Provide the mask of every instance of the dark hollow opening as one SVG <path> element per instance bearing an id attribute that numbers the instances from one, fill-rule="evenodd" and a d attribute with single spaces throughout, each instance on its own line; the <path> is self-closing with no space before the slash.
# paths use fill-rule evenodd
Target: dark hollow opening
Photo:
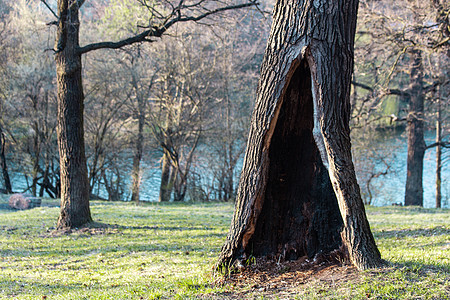
<path id="1" fill-rule="evenodd" d="M 285 260 L 294 260 L 305 255 L 312 257 L 319 253 L 327 253 L 340 247 L 341 243 L 340 231 L 343 223 L 339 210 L 336 197 L 332 188 L 328 173 L 321 160 L 320 155 L 312 134 L 313 126 L 313 104 L 310 69 L 306 61 L 302 61 L 293 75 L 284 97 L 275 129 L 271 141 L 269 149 L 269 167 L 268 176 L 263 207 L 257 221 L 255 231 L 250 241 L 250 246 L 247 250 L 249 255 L 260 256 L 277 256 L 282 255 Z"/>

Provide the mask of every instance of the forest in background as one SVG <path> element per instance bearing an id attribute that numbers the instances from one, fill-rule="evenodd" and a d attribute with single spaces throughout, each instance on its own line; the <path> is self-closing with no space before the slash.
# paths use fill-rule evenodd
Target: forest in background
<path id="1" fill-rule="evenodd" d="M 85 87 L 85 134 L 91 196 L 102 196 L 110 200 L 142 200 L 141 182 L 152 173 L 158 175 L 156 192 L 160 201 L 209 200 L 229 201 L 234 199 L 247 136 L 259 72 L 270 24 L 271 1 L 264 1 L 257 9 L 233 10 L 197 23 L 187 23 L 174 26 L 167 35 L 150 43 L 137 44 L 117 50 L 100 50 L 84 56 L 83 80 Z M 393 174 L 397 155 L 404 142 L 386 143 L 387 139 L 409 135 L 408 130 L 413 126 L 429 133 L 434 139 L 427 144 L 409 142 L 408 152 L 417 152 L 407 167 L 421 168 L 426 149 L 443 149 L 436 152 L 437 166 L 446 167 L 450 159 L 448 150 L 450 130 L 448 126 L 449 64 L 449 6 L 438 1 L 385 1 L 360 1 L 355 54 L 355 68 L 352 97 L 352 139 L 354 160 L 365 202 L 371 204 L 375 197 L 373 181 Z M 59 198 L 59 162 L 56 135 L 56 78 L 53 48 L 56 27 L 48 24 L 52 19 L 52 12 L 41 0 L 4 1 L 0 2 L 0 80 L 2 185 L 5 191 L 13 188 L 6 183 L 22 180 L 28 193 Z M 85 2 L 82 10 L 81 45 L 99 40 L 121 39 L 140 32 L 151 9 L 147 1 L 114 0 Z M 441 185 L 436 184 L 436 190 L 448 189 L 448 178 L 440 177 Z M 445 198 L 435 202 L 449 205 Z M 393 175 L 406 178 L 406 173 Z M 443 172 L 437 168 L 436 174 Z"/>

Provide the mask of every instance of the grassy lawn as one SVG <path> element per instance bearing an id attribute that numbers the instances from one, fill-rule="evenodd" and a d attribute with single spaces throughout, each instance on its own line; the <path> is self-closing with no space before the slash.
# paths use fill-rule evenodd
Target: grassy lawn
<path id="1" fill-rule="evenodd" d="M 368 208 L 369 218 L 383 258 L 389 261 L 389 267 L 355 274 L 345 280 L 332 281 L 315 278 L 300 286 L 296 285 L 289 294 L 276 290 L 269 293 L 251 286 L 238 288 L 230 284 L 218 285 L 211 271 L 225 238 L 232 215 L 233 205 L 224 203 L 196 204 L 146 204 L 141 206 L 125 203 L 92 202 L 92 214 L 97 224 L 90 228 L 86 228 L 67 233 L 53 232 L 59 210 L 55 203 L 45 199 L 43 205 L 52 205 L 26 211 L 0 210 L 0 299 L 174 299 L 209 298 L 254 299 L 268 298 L 291 299 L 450 299 L 450 210 L 388 207 L 382 208 Z M 2 198 L 0 202 L 5 206 L 6 198 Z"/>

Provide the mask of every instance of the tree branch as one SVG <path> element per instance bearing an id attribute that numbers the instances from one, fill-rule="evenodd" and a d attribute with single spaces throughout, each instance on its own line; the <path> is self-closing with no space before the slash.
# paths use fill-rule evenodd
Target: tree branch
<path id="1" fill-rule="evenodd" d="M 392 89 L 388 88 L 387 89 L 383 89 L 380 94 L 381 94 L 381 96 L 393 95 L 409 97 L 411 95 L 410 94 L 409 90 Z M 369 91 L 372 92 L 374 92 L 374 88 L 362 83 L 354 81 L 352 81 L 352 83 L 355 87 L 359 87 Z"/>
<path id="2" fill-rule="evenodd" d="M 352 80 L 352 84 L 356 87 L 359 87 L 369 91 L 372 92 L 375 90 L 371 87 L 365 84 L 359 82 L 353 81 Z"/>
<path id="3" fill-rule="evenodd" d="M 424 92 L 427 93 L 435 90 L 437 86 L 440 86 L 448 84 L 450 81 L 450 80 L 445 81 L 445 82 L 441 80 L 438 80 L 423 88 Z"/>
<path id="4" fill-rule="evenodd" d="M 383 97 L 385 95 L 395 95 L 399 96 L 410 97 L 411 95 L 409 90 L 391 89 L 387 88 L 389 89 L 384 89 L 382 93 Z"/>
<path id="5" fill-rule="evenodd" d="M 207 17 L 211 15 L 226 11 L 259 5 L 259 3 L 254 0 L 250 0 L 250 2 L 245 3 L 236 5 L 232 5 L 218 8 L 210 11 L 205 12 L 197 16 L 184 16 L 184 17 L 180 14 L 172 14 L 172 18 L 168 20 L 159 26 L 155 26 L 151 29 L 144 31 L 141 33 L 131 37 L 115 42 L 102 42 L 89 44 L 85 46 L 79 48 L 78 53 L 83 54 L 95 50 L 108 48 L 109 49 L 117 49 L 129 45 L 142 42 L 152 42 L 156 41 L 151 37 L 157 38 L 161 37 L 168 29 L 177 23 L 184 22 L 194 21 L 198 21 Z M 78 0 L 83 1 L 85 0 Z"/>
<path id="6" fill-rule="evenodd" d="M 59 19 L 59 18 L 55 12 L 53 10 L 46 2 L 45 0 L 41 0 L 41 1 L 50 11 L 55 17 L 58 21 Z"/>
<path id="7" fill-rule="evenodd" d="M 428 145 L 427 145 L 425 149 L 427 150 L 435 147 L 440 146 L 444 148 L 450 148 L 450 142 L 446 142 L 442 141 L 440 142 L 436 142 L 432 144 Z"/>
<path id="8" fill-rule="evenodd" d="M 147 30 L 139 34 L 132 37 L 115 42 L 102 42 L 89 44 L 80 48 L 78 51 L 80 54 L 84 54 L 88 52 L 100 49 L 118 49 L 128 45 L 130 45 L 141 42 L 154 42 L 149 37 L 160 37 L 165 30 L 159 34 L 156 28 L 155 29 Z"/>

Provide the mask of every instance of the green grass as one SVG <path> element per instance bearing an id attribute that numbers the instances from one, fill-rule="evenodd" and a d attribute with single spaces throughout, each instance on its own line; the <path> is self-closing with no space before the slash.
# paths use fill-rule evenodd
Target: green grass
<path id="1" fill-rule="evenodd" d="M 450 299 L 450 211 L 446 209 L 427 209 L 416 207 L 368 207 L 367 212 L 370 224 L 383 259 L 387 261 L 387 267 L 376 270 L 362 271 L 358 279 L 347 282 L 341 282 L 336 285 L 328 283 L 316 282 L 298 293 L 297 299 L 434 299 L 438 300 L 445 299 Z"/>
<path id="2" fill-rule="evenodd" d="M 57 233 L 53 231 L 59 211 L 58 207 L 43 207 L 25 211 L 0 210 L 0 298 L 19 299 L 188 299 L 199 297 L 221 299 L 220 293 L 233 289 L 229 286 L 218 287 L 213 285 L 214 279 L 211 271 L 225 238 L 232 215 L 233 204 L 218 203 L 202 204 L 145 204 L 139 207 L 129 203 L 111 203 L 93 201 L 91 207 L 93 217 L 100 227 L 75 231 L 69 234 Z M 362 272 L 357 280 L 343 281 L 332 287 L 329 283 L 313 282 L 298 289 L 292 299 L 449 299 L 450 287 L 450 210 L 387 207 L 368 209 L 369 218 L 383 258 L 390 262 L 390 266 L 384 269 Z M 251 299 L 273 297 L 256 293 L 246 295 Z"/>
<path id="3" fill-rule="evenodd" d="M 56 234 L 52 233 L 59 211 L 57 207 L 42 207 L 27 211 L 0 211 L 0 295 L 22 299 L 35 299 L 46 295 L 48 299 L 119 299 L 138 299 L 142 296 L 146 299 L 189 297 L 201 292 L 206 294 L 211 288 L 211 268 L 223 241 L 231 215 L 231 206 L 226 204 L 194 205 L 152 205 L 136 206 L 132 204 L 117 203 L 93 202 L 91 207 L 93 216 L 98 223 L 108 224 L 108 228 L 77 231 L 71 234 Z"/>

